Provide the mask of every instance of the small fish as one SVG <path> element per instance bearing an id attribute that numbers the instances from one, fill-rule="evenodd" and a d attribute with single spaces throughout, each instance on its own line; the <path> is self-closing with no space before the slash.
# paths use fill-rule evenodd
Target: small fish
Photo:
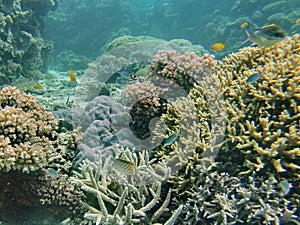
<path id="1" fill-rule="evenodd" d="M 34 85 L 33 88 L 38 89 L 43 89 L 43 86 L 40 84 L 38 83 Z"/>
<path id="2" fill-rule="evenodd" d="M 213 44 L 210 48 L 210 50 L 215 52 L 223 50 L 225 48 L 225 44 L 220 42 Z"/>
<path id="3" fill-rule="evenodd" d="M 124 159 L 120 158 L 116 158 L 113 163 L 113 167 L 118 171 L 124 174 L 129 175 L 134 175 L 135 173 L 135 166 L 134 162 Z"/>
<path id="4" fill-rule="evenodd" d="M 284 31 L 278 26 L 274 24 L 270 24 L 257 29 L 251 34 L 245 29 L 246 35 L 247 33 L 248 38 L 244 43 L 248 41 L 252 42 L 255 45 L 266 47 L 270 47 L 270 46 L 274 45 L 282 40 L 286 35 Z"/>
<path id="5" fill-rule="evenodd" d="M 245 22 L 240 25 L 241 29 L 246 29 L 244 28 L 248 27 L 249 23 L 247 22 Z"/>
<path id="6" fill-rule="evenodd" d="M 75 83 L 76 81 L 76 76 L 73 69 L 70 69 L 69 78 L 70 76 L 70 82 Z"/>
<path id="7" fill-rule="evenodd" d="M 127 70 L 123 70 L 119 72 L 122 77 L 126 78 L 130 78 L 131 76 L 130 72 L 127 71 Z"/>
<path id="8" fill-rule="evenodd" d="M 261 74 L 257 73 L 258 74 L 253 74 L 247 78 L 246 83 L 251 84 L 257 81 L 261 78 Z"/>
<path id="9" fill-rule="evenodd" d="M 164 140 L 164 145 L 166 146 L 171 145 L 176 141 L 179 136 L 179 133 L 175 133 L 177 134 L 173 134 L 168 137 Z"/>
<path id="10" fill-rule="evenodd" d="M 59 177 L 59 173 L 54 169 L 52 168 L 48 168 L 47 170 L 52 177 L 57 179 Z"/>
<path id="11" fill-rule="evenodd" d="M 130 76 L 132 80 L 137 80 L 137 77 L 135 73 L 130 73 Z"/>
<path id="12" fill-rule="evenodd" d="M 294 22 L 298 25 L 300 25 L 300 18 L 299 18 Z"/>
<path id="13" fill-rule="evenodd" d="M 115 135 L 114 134 L 110 140 L 110 143 L 113 144 L 117 144 L 119 141 L 117 136 Z"/>
<path id="14" fill-rule="evenodd" d="M 281 187 L 282 193 L 284 196 L 287 195 L 292 187 L 292 183 L 291 185 L 287 180 L 283 180 L 285 181 L 280 181 L 279 184 L 280 189 Z"/>
<path id="15" fill-rule="evenodd" d="M 135 72 L 136 77 L 146 77 L 149 71 L 149 69 L 147 68 L 143 68 L 139 69 L 139 70 Z"/>

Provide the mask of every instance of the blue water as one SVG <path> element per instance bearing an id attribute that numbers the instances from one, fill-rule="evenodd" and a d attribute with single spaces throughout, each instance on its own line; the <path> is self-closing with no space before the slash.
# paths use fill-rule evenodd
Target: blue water
<path id="1" fill-rule="evenodd" d="M 266 1 L 268 0 L 256 1 L 215 0 L 207 1 L 187 0 L 143 1 L 91 1 L 87 2 L 83 1 L 63 1 L 54 13 L 50 13 L 46 21 L 45 37 L 55 41 L 56 45 L 56 52 L 64 50 L 71 50 L 78 54 L 83 54 L 89 56 L 98 56 L 96 50 L 100 51 L 104 44 L 119 36 L 126 35 L 146 35 L 167 40 L 178 38 L 186 39 L 190 41 L 194 44 L 202 44 L 207 50 L 214 42 L 223 42 L 227 44 L 226 48 L 220 55 L 222 56 L 230 52 L 235 51 L 241 47 L 243 41 L 247 39 L 246 33 L 239 27 L 244 21 L 249 23 L 248 29 L 252 30 L 267 24 L 275 23 L 280 26 L 290 35 L 299 32 L 299 25 L 294 24 L 299 15 L 299 1 L 294 0 L 286 4 L 276 4 L 284 1 Z M 272 3 L 274 6 L 267 6 Z M 103 2 L 102 6 L 99 2 Z"/>

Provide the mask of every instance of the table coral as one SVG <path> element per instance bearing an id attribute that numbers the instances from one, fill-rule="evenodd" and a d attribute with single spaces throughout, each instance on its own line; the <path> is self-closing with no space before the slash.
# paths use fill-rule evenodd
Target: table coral
<path id="1" fill-rule="evenodd" d="M 243 158 L 244 165 L 250 174 L 251 171 L 277 173 L 281 176 L 292 179 L 296 179 L 299 186 L 300 156 L 300 132 L 299 128 L 300 110 L 299 104 L 300 98 L 300 79 L 299 75 L 300 67 L 300 39 L 298 34 L 292 37 L 288 37 L 284 40 L 276 45 L 269 48 L 254 48 L 250 47 L 241 49 L 239 52 L 231 54 L 220 62 L 215 71 L 220 78 L 222 85 L 222 91 L 226 100 L 226 106 L 228 115 L 227 124 L 227 144 L 225 148 L 229 151 L 231 155 L 237 154 Z M 257 81 L 252 83 L 247 83 L 247 78 L 255 74 L 260 74 L 261 78 Z"/>
<path id="2" fill-rule="evenodd" d="M 38 104 L 34 97 L 30 95 L 21 93 L 19 90 L 13 87 L 6 87 L 0 91 L 0 107 L 1 105 L 0 115 L 0 169 L 5 171 L 14 170 L 21 170 L 25 172 L 33 171 L 46 165 L 47 161 L 55 151 L 50 140 L 55 140 L 57 137 L 56 129 L 58 124 L 55 118 L 50 112 L 46 112 L 44 107 Z"/>

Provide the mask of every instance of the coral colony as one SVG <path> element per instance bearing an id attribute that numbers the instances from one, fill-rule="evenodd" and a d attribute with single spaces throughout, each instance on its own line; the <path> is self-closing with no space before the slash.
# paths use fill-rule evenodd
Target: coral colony
<path id="1" fill-rule="evenodd" d="M 66 76 L 64 81 L 77 85 L 66 85 L 66 89 L 76 89 L 76 105 L 50 112 L 39 103 L 37 98 L 9 84 L 21 77 L 36 77 L 45 66 L 51 45 L 42 39 L 40 33 L 43 15 L 57 6 L 57 1 L 16 1 L 1 1 L 0 10 L 1 54 L 0 85 L 7 84 L 0 90 L 0 224 L 28 224 L 32 225 L 49 224 L 113 225 L 122 224 L 156 225 L 195 224 L 300 224 L 300 123 L 300 38 L 298 34 L 282 37 L 280 41 L 267 47 L 259 46 L 245 47 L 218 60 L 201 46 L 193 46 L 189 41 L 178 39 L 168 41 L 147 37 L 122 36 L 109 43 L 104 53 L 83 73 L 71 72 L 71 77 Z M 47 90 L 47 82 L 37 90 Z M 15 28 L 20 26 L 25 30 L 17 33 Z M 34 21 L 37 26 L 31 27 L 27 24 Z M 114 73 L 114 81 L 107 82 Z M 275 5 L 266 5 L 265 11 Z M 56 91 L 65 90 L 64 86 Z"/>
<path id="2" fill-rule="evenodd" d="M 31 220 L 32 224 L 39 224 L 31 215 L 39 207 L 40 214 L 49 216 L 42 221 L 62 221 L 66 224 L 221 224 L 298 224 L 299 207 L 299 151 L 300 147 L 299 118 L 299 56 L 300 51 L 299 36 L 294 35 L 269 48 L 246 47 L 218 62 L 210 55 L 198 56 L 193 53 L 180 54 L 173 50 L 159 51 L 149 65 L 148 75 L 130 84 L 124 89 L 122 102 L 126 104 L 141 96 L 143 100 L 138 103 L 136 111 L 128 112 L 124 106 L 108 96 L 98 96 L 84 106 L 56 112 L 56 116 L 60 118 L 60 123 L 30 95 L 22 93 L 13 87 L 6 87 L 1 91 L 0 140 L 1 191 L 0 197 L 5 204 L 0 207 L 1 222 L 15 221 L 15 213 L 5 214 L 7 207 L 13 212 L 19 211 L 23 221 Z M 153 131 L 152 142 L 163 136 L 162 141 L 151 149 L 138 149 L 133 139 L 127 135 L 130 130 L 130 114 L 144 112 L 145 116 L 161 117 Z M 147 110 L 159 109 L 161 103 L 156 100 L 164 89 L 155 85 L 155 77 L 163 77 L 183 86 L 188 95 L 165 103 L 164 110 L 158 115 Z M 260 79 L 250 83 L 246 81 L 254 74 L 261 74 Z M 211 141 L 213 136 L 222 134 L 224 139 Z M 77 138 L 79 125 L 83 133 L 81 141 Z M 164 124 L 167 132 L 163 133 L 160 124 Z M 217 153 L 213 160 L 209 153 Z M 65 209 L 67 213 L 61 214 L 60 209 Z M 118 127 L 121 120 L 125 123 Z M 143 121 L 149 124 L 149 118 Z M 220 118 L 216 121 L 215 114 Z M 151 101 L 144 100 L 151 97 Z M 86 120 L 80 121 L 83 116 Z"/>

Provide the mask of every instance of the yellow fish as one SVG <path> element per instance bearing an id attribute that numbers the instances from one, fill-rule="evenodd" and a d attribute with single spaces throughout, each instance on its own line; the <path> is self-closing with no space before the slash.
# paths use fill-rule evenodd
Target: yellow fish
<path id="1" fill-rule="evenodd" d="M 300 18 L 299 18 L 295 21 L 296 23 L 296 24 L 300 25 Z"/>
<path id="2" fill-rule="evenodd" d="M 42 89 L 44 87 L 40 84 L 38 83 L 34 85 L 33 88 L 38 89 Z"/>
<path id="3" fill-rule="evenodd" d="M 73 69 L 70 69 L 69 78 L 70 76 L 70 81 L 73 83 L 77 82 L 76 81 L 76 76 Z"/>
<path id="4" fill-rule="evenodd" d="M 249 24 L 247 23 L 249 22 L 245 22 L 243 23 L 239 26 L 243 29 L 246 29 L 244 28 L 248 27 Z"/>
<path id="5" fill-rule="evenodd" d="M 278 26 L 274 24 L 270 24 L 257 29 L 251 34 L 246 30 L 245 30 L 248 37 L 248 39 L 244 42 L 250 41 L 255 45 L 266 47 L 270 47 L 270 46 L 274 45 L 282 40 L 286 35 L 284 31 Z"/>
<path id="6" fill-rule="evenodd" d="M 220 42 L 213 44 L 210 48 L 210 50 L 215 52 L 223 50 L 225 48 L 225 44 Z"/>

